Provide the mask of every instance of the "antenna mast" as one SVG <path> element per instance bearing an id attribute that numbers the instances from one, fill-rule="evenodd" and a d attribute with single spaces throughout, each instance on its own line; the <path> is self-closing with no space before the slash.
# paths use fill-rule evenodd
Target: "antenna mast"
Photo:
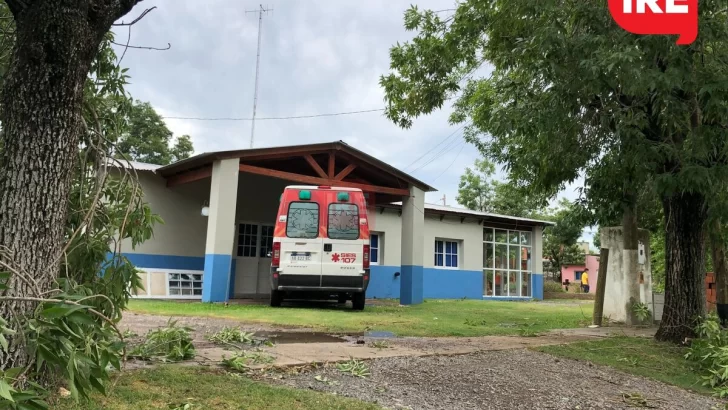
<path id="1" fill-rule="evenodd" d="M 246 13 L 259 13 L 259 21 L 257 50 L 256 67 L 255 77 L 254 98 L 251 132 L 250 141 L 250 148 L 253 148 L 254 144 L 255 121 L 257 110 L 257 106 L 259 82 L 260 51 L 261 47 L 262 18 L 264 13 L 274 10 L 271 8 L 265 9 L 261 4 L 258 10 L 246 11 Z"/>

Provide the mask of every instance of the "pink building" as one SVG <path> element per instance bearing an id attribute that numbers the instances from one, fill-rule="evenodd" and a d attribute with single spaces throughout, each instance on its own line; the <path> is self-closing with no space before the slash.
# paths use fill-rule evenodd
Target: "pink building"
<path id="1" fill-rule="evenodd" d="M 590 287 L 589 293 L 596 293 L 596 288 L 599 265 L 599 255 L 585 255 L 585 264 L 579 265 L 568 265 L 562 266 L 561 272 L 562 278 L 562 283 L 568 279 L 570 283 L 570 292 L 572 287 L 578 287 L 581 283 L 581 273 L 588 268 L 588 280 Z"/>

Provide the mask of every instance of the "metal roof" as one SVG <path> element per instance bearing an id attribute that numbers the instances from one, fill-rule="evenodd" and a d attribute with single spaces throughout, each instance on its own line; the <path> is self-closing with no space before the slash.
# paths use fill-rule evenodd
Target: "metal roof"
<path id="1" fill-rule="evenodd" d="M 345 152 L 356 158 L 373 166 L 381 169 L 428 192 L 435 192 L 435 188 L 392 166 L 341 141 L 334 142 L 273 147 L 210 152 L 199 154 L 194 156 L 160 168 L 155 171 L 165 177 L 188 170 L 211 164 L 215 160 L 237 158 L 251 158 L 273 154 L 304 154 L 310 152 L 320 152 L 330 150 Z"/>
<path id="2" fill-rule="evenodd" d="M 109 158 L 107 161 L 108 167 L 119 168 L 133 169 L 139 171 L 155 171 L 163 167 L 160 165 L 140 162 L 134 161 L 130 161 L 114 159 Z"/>
<path id="3" fill-rule="evenodd" d="M 511 216 L 491 213 L 469 210 L 469 209 L 425 203 L 425 209 L 450 213 L 456 213 L 462 215 L 468 215 L 479 216 L 497 219 L 501 218 L 510 220 L 526 222 L 551 226 L 555 225 L 554 222 L 535 219 Z"/>

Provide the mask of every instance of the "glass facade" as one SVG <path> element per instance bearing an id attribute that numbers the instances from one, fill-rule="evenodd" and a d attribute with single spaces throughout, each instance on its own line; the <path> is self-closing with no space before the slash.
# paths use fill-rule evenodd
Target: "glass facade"
<path id="1" fill-rule="evenodd" d="M 521 297 L 531 297 L 531 269 L 532 231 L 509 230 L 489 228 L 485 227 L 483 231 L 483 254 L 484 296 Z"/>

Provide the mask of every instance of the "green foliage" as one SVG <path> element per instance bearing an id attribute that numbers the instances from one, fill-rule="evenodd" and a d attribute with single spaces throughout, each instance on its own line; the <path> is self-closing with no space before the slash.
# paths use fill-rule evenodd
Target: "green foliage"
<path id="1" fill-rule="evenodd" d="M 214 343 L 240 343 L 252 345 L 255 341 L 254 337 L 254 333 L 248 333 L 239 328 L 225 326 L 220 330 L 208 336 L 207 339 Z"/>
<path id="2" fill-rule="evenodd" d="M 194 151 L 190 137 L 186 135 L 181 136 L 173 142 L 173 134 L 166 125 L 163 119 L 149 103 L 136 100 L 127 112 L 126 125 L 116 147 L 118 155 L 125 157 L 127 156 L 133 160 L 152 164 L 165 165 L 189 157 Z"/>
<path id="3" fill-rule="evenodd" d="M 379 340 L 371 342 L 371 346 L 374 348 L 381 349 L 389 348 L 390 347 L 389 343 L 385 340 Z"/>
<path id="4" fill-rule="evenodd" d="M 543 239 L 543 255 L 549 262 L 546 268 L 552 278 L 561 281 L 561 267 L 565 265 L 578 264 L 583 264 L 585 260 L 585 256 L 582 249 L 575 244 L 582 233 L 584 225 L 584 220 L 582 210 L 578 205 L 563 198 L 559 203 L 559 207 L 554 209 L 550 209 L 546 211 L 542 218 L 554 222 L 556 226 L 545 227 Z"/>
<path id="5" fill-rule="evenodd" d="M 491 178 L 495 171 L 494 165 L 489 161 L 482 159 L 476 160 L 474 170 L 468 167 L 460 178 L 458 190 L 457 202 L 469 209 L 484 212 L 492 212 L 492 185 Z"/>
<path id="6" fill-rule="evenodd" d="M 222 361 L 222 365 L 235 371 L 242 373 L 249 371 L 252 365 L 269 364 L 274 362 L 274 357 L 263 352 L 257 352 L 243 351 L 233 355 L 230 357 L 223 357 Z"/>
<path id="7" fill-rule="evenodd" d="M 561 283 L 556 281 L 550 280 L 544 280 L 544 292 L 547 293 L 561 293 L 565 292 Z"/>
<path id="8" fill-rule="evenodd" d="M 697 363 L 704 374 L 702 378 L 704 386 L 709 386 L 714 390 L 714 394 L 721 398 L 728 398 L 728 331 L 721 328 L 719 320 L 716 316 L 711 315 L 703 319 L 697 327 L 696 332 L 699 338 L 692 341 L 689 351 L 685 356 L 687 359 Z"/>
<path id="9" fill-rule="evenodd" d="M 545 197 L 531 194 L 527 188 L 517 186 L 513 183 L 494 180 L 495 166 L 486 159 L 477 159 L 474 169 L 466 168 L 465 172 L 460 178 L 457 201 L 468 209 L 505 215 L 523 217 L 538 217 L 543 211 L 547 202 Z"/>
<path id="10" fill-rule="evenodd" d="M 351 359 L 351 360 L 337 364 L 337 369 L 341 372 L 352 376 L 361 378 L 365 378 L 370 377 L 371 373 L 368 367 L 365 362 L 355 359 Z"/>
<path id="11" fill-rule="evenodd" d="M 188 327 L 178 327 L 176 321 L 170 320 L 166 327 L 153 330 L 148 333 L 142 343 L 134 348 L 129 354 L 129 356 L 143 360 L 152 360 L 166 362 L 176 362 L 190 359 L 195 356 L 195 350 L 191 334 L 192 329 Z"/>
<path id="12" fill-rule="evenodd" d="M 631 308 L 635 318 L 641 323 L 647 323 L 652 319 L 652 314 L 647 305 L 643 303 L 639 302 L 640 303 L 634 303 Z"/>

